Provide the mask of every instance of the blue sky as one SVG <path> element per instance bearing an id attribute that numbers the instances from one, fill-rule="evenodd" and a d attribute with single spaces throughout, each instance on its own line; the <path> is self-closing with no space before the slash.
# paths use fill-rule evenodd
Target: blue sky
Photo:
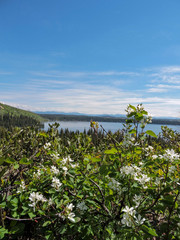
<path id="1" fill-rule="evenodd" d="M 124 110 L 128 104 L 134 104 L 143 103 L 146 109 L 154 116 L 180 117 L 180 0 L 136 0 L 40 0 L 13 0 L 0 0 L 0 102 L 33 111 L 46 111 L 75 112 L 95 114 L 125 114 Z"/>

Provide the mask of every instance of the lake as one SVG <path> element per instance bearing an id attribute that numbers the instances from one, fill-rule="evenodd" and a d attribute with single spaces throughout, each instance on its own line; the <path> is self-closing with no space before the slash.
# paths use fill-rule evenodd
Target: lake
<path id="1" fill-rule="evenodd" d="M 63 128 L 64 129 L 69 129 L 69 131 L 74 131 L 79 130 L 77 131 L 83 132 L 85 128 L 86 131 L 89 130 L 90 126 L 90 122 L 80 121 L 55 121 L 60 124 L 60 125 L 59 129 Z M 116 132 L 117 130 L 121 130 L 123 127 L 123 123 L 113 122 L 99 122 L 99 127 L 101 124 L 106 131 Z M 158 134 L 161 132 L 161 125 L 159 124 L 150 124 L 146 126 L 145 130 L 151 130 Z M 180 132 L 180 125 L 166 125 L 170 128 L 175 131 L 176 131 Z M 49 127 L 49 124 L 53 124 L 55 122 L 45 122 L 44 125 L 44 130 L 47 131 Z M 166 126 L 165 124 L 164 126 Z"/>

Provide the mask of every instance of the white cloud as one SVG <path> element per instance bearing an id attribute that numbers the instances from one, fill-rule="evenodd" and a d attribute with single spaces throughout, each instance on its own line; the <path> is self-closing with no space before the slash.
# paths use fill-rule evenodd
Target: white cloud
<path id="1" fill-rule="evenodd" d="M 50 71 L 43 72 L 39 71 L 30 73 L 27 78 L 21 85 L 21 81 L 12 84 L 4 82 L 1 82 L 0 94 L 1 101 L 12 103 L 17 106 L 21 106 L 25 109 L 36 111 L 52 111 L 77 112 L 95 114 L 125 114 L 125 109 L 129 103 L 135 105 L 142 103 L 153 116 L 170 116 L 179 117 L 180 101 L 178 92 L 180 88 L 180 67 L 167 67 L 165 68 L 158 68 L 142 70 L 138 72 L 103 71 L 101 72 L 72 72 Z"/>

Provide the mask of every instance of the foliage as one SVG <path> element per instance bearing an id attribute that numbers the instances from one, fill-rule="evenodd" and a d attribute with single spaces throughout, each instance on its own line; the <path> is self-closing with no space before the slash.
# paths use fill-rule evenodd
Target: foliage
<path id="1" fill-rule="evenodd" d="M 117 138 L 118 134 L 113 135 L 109 133 L 102 135 L 98 131 L 99 126 L 96 122 L 91 123 L 92 131 L 91 135 L 86 133 L 58 133 L 58 124 L 51 125 L 47 133 L 33 128 L 16 128 L 11 132 L 5 131 L 0 142 L 0 176 L 1 180 L 0 191 L 0 239 L 59 239 L 66 240 L 87 239 L 103 240 L 128 239 L 132 240 L 147 239 L 151 240 L 180 239 L 180 198 L 179 194 L 180 188 L 179 171 L 180 155 L 179 134 L 174 132 L 167 128 L 162 130 L 163 141 L 150 131 L 144 132 L 144 125 L 150 121 L 150 117 L 141 104 L 136 107 L 129 105 L 127 109 L 127 118 L 123 138 Z"/>

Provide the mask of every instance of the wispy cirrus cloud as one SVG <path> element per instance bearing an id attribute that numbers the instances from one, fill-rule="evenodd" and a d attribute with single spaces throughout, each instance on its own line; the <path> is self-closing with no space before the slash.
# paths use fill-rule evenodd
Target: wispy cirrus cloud
<path id="1" fill-rule="evenodd" d="M 0 89 L 2 101 L 9 103 L 17 104 L 22 107 L 27 106 L 28 110 L 37 111 L 44 111 L 75 112 L 95 114 L 125 114 L 124 110 L 128 104 L 136 104 L 143 103 L 149 112 L 155 116 L 170 116 L 179 117 L 180 101 L 179 94 L 180 86 L 179 82 L 180 78 L 180 67 L 170 67 L 142 69 L 130 72 L 120 71 L 91 71 L 93 72 L 79 71 L 75 72 L 73 71 L 65 72 L 56 70 L 46 71 L 32 71 L 27 73 L 26 81 L 10 84 L 5 81 L 1 82 L 1 89 Z M 175 79 L 177 81 L 170 82 Z"/>
<path id="2" fill-rule="evenodd" d="M 131 72 L 109 71 L 97 72 L 77 72 L 69 71 L 71 72 L 55 71 L 41 72 L 35 71 L 37 72 L 30 72 L 32 75 L 46 77 L 64 78 L 69 78 L 69 77 L 73 78 L 86 77 L 105 76 L 137 76 L 141 75 L 141 73 L 135 72 Z"/>
<path id="3" fill-rule="evenodd" d="M 13 73 L 14 72 L 10 72 L 2 71 L 0 69 L 0 75 L 12 75 Z"/>

